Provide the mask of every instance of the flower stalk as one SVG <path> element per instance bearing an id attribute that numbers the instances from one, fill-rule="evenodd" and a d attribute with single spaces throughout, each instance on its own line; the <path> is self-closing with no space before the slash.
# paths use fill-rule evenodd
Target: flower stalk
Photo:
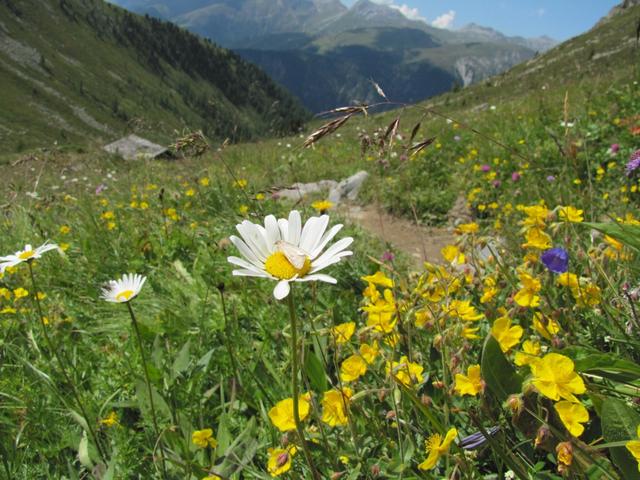
<path id="1" fill-rule="evenodd" d="M 137 321 L 130 302 L 126 302 L 136 336 L 142 362 L 144 375 L 149 397 L 149 402 L 154 430 L 157 439 L 160 441 L 160 433 L 158 425 L 149 373 L 148 369 L 147 362 Z M 166 480 L 167 476 L 164 452 L 161 441 L 160 444 L 160 453 L 163 476 Z"/>
<path id="2" fill-rule="evenodd" d="M 300 420 L 299 407 L 299 395 L 298 372 L 299 368 L 298 361 L 297 314 L 296 316 L 295 307 L 292 293 L 287 297 L 289 310 L 291 330 L 291 344 L 292 366 L 292 375 L 291 379 L 292 383 L 293 414 L 297 432 L 302 449 L 307 463 L 311 471 L 314 480 L 321 480 L 315 466 L 307 443 L 304 436 L 304 431 Z"/>

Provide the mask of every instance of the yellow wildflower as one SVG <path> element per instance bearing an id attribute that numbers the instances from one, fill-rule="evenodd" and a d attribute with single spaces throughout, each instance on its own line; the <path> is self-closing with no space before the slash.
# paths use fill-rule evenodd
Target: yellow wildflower
<path id="1" fill-rule="evenodd" d="M 11 297 L 11 291 L 8 289 L 4 287 L 1 287 L 0 290 L 0 297 L 4 298 L 5 300 L 9 300 Z"/>
<path id="2" fill-rule="evenodd" d="M 515 355 L 514 361 L 517 366 L 521 366 L 528 365 L 537 360 L 539 355 L 540 355 L 541 349 L 539 342 L 527 340 L 523 344 L 522 349 L 523 347 L 523 352 L 517 352 Z"/>
<path id="3" fill-rule="evenodd" d="M 455 233 L 460 234 L 474 234 L 478 232 L 479 230 L 479 226 L 477 223 L 473 222 L 471 223 L 461 224 L 456 227 L 455 232 Z"/>
<path id="4" fill-rule="evenodd" d="M 199 184 L 204 187 L 205 187 L 209 186 L 210 182 L 210 180 L 208 177 L 204 177 L 199 179 Z"/>
<path id="5" fill-rule="evenodd" d="M 280 448 L 269 448 L 268 450 L 269 456 L 267 464 L 267 468 L 268 472 L 273 478 L 289 471 L 291 467 L 292 459 L 298 449 L 293 445 L 289 445 L 286 449 Z"/>
<path id="6" fill-rule="evenodd" d="M 378 271 L 373 275 L 365 276 L 361 277 L 361 279 L 371 284 L 378 285 L 385 288 L 393 288 L 394 284 L 393 280 L 385 275 L 382 271 Z"/>
<path id="7" fill-rule="evenodd" d="M 335 340 L 336 344 L 343 344 L 348 342 L 354 333 L 356 326 L 355 322 L 346 322 L 336 326 L 331 329 L 331 334 Z"/>
<path id="8" fill-rule="evenodd" d="M 236 188 L 243 189 L 248 185 L 248 181 L 245 179 L 237 179 L 233 184 L 234 187 Z"/>
<path id="9" fill-rule="evenodd" d="M 480 303 L 484 304 L 489 302 L 497 295 L 498 291 L 496 287 L 496 280 L 492 277 L 487 277 L 483 283 L 484 285 L 483 294 L 480 299 Z"/>
<path id="10" fill-rule="evenodd" d="M 369 299 L 370 303 L 374 303 L 375 304 L 380 298 L 380 294 L 376 287 L 373 283 L 369 282 L 368 287 L 363 291 L 363 295 L 364 297 Z"/>
<path id="11" fill-rule="evenodd" d="M 458 395 L 462 396 L 467 395 L 475 396 L 484 390 L 484 385 L 480 375 L 481 371 L 480 365 L 472 365 L 468 367 L 467 375 L 459 374 L 455 374 L 455 385 L 454 389 Z"/>
<path id="12" fill-rule="evenodd" d="M 522 210 L 526 217 L 521 223 L 523 225 L 529 227 L 535 227 L 538 229 L 543 229 L 546 221 L 549 215 L 549 210 L 543 205 L 524 206 Z"/>
<path id="13" fill-rule="evenodd" d="M 518 344 L 523 334 L 523 329 L 519 325 L 511 326 L 512 321 L 508 316 L 504 316 L 494 321 L 491 331 L 492 335 L 500 345 L 502 351 L 505 353 Z"/>
<path id="14" fill-rule="evenodd" d="M 201 448 L 205 448 L 210 445 L 213 449 L 217 447 L 217 442 L 215 438 L 213 438 L 213 430 L 209 428 L 192 432 L 192 443 Z"/>
<path id="15" fill-rule="evenodd" d="M 528 274 L 523 272 L 519 276 L 522 287 L 516 294 L 514 297 L 514 301 L 521 307 L 538 307 L 541 298 L 537 295 L 541 288 L 541 281 Z"/>
<path id="16" fill-rule="evenodd" d="M 13 290 L 13 294 L 16 300 L 19 299 L 26 297 L 29 295 L 29 292 L 25 289 L 21 287 L 18 288 Z"/>
<path id="17" fill-rule="evenodd" d="M 397 322 L 396 305 L 391 290 L 387 289 L 384 292 L 384 299 L 378 300 L 375 304 L 362 307 L 363 311 L 367 312 L 367 326 L 372 327 L 378 332 L 383 333 L 391 333 L 395 327 Z"/>
<path id="18" fill-rule="evenodd" d="M 287 398 L 277 403 L 268 413 L 268 415 L 272 423 L 282 432 L 293 430 L 296 428 L 293 411 L 293 398 Z M 310 410 L 310 403 L 311 395 L 308 393 L 299 396 L 299 415 L 301 422 L 308 417 Z"/>
<path id="19" fill-rule="evenodd" d="M 587 409 L 580 403 L 575 403 L 564 400 L 555 404 L 554 407 L 564 425 L 572 436 L 579 437 L 584 431 L 584 427 L 582 424 L 589 421 L 589 415 Z"/>
<path id="20" fill-rule="evenodd" d="M 373 362 L 379 354 L 379 346 L 376 340 L 373 345 L 365 344 L 361 344 L 359 349 L 360 355 L 364 360 L 368 364 L 372 364 Z"/>
<path id="21" fill-rule="evenodd" d="M 540 228 L 533 227 L 528 229 L 525 236 L 526 238 L 526 243 L 522 244 L 522 248 L 531 248 L 535 249 L 544 250 L 551 248 L 551 244 L 552 242 L 551 237 Z"/>
<path id="22" fill-rule="evenodd" d="M 561 328 L 558 322 L 552 318 L 544 316 L 539 312 L 534 313 L 533 324 L 534 329 L 543 337 L 549 340 L 559 332 Z"/>
<path id="23" fill-rule="evenodd" d="M 68 225 L 62 225 L 61 227 L 60 225 L 59 232 L 63 235 L 65 235 L 70 233 L 71 229 Z"/>
<path id="24" fill-rule="evenodd" d="M 323 413 L 321 419 L 325 423 L 332 427 L 339 426 L 343 426 L 347 424 L 348 420 L 346 409 L 353 394 L 352 390 L 348 387 L 344 387 L 342 391 L 338 390 L 331 390 L 324 393 L 322 404 Z"/>
<path id="25" fill-rule="evenodd" d="M 312 209 L 313 208 L 320 213 L 323 214 L 334 206 L 334 203 L 330 201 L 326 200 L 319 200 L 321 201 L 316 201 L 311 204 Z"/>
<path id="26" fill-rule="evenodd" d="M 457 246 L 452 245 L 448 245 L 441 249 L 441 254 L 446 261 L 452 264 L 458 264 L 456 265 L 464 264 L 466 259 L 464 254 L 460 250 Z"/>
<path id="27" fill-rule="evenodd" d="M 186 190 L 185 194 L 187 197 L 191 197 L 195 195 L 196 192 L 195 191 L 193 188 L 188 188 L 190 189 Z"/>
<path id="28" fill-rule="evenodd" d="M 365 374 L 367 370 L 367 363 L 363 357 L 357 354 L 354 354 L 344 360 L 341 365 L 340 373 L 340 377 L 343 382 L 351 382 L 357 380 L 361 376 Z"/>
<path id="29" fill-rule="evenodd" d="M 464 326 L 462 332 L 462 336 L 466 339 L 471 340 L 475 340 L 481 338 L 477 333 L 479 331 L 480 327 L 471 328 L 471 327 Z"/>
<path id="30" fill-rule="evenodd" d="M 557 284 L 563 286 L 568 287 L 572 289 L 578 288 L 579 284 L 578 278 L 574 273 L 566 272 L 558 275 L 556 280 Z"/>
<path id="31" fill-rule="evenodd" d="M 601 301 L 601 289 L 596 285 L 590 282 L 586 282 L 578 288 L 571 289 L 572 294 L 577 303 L 578 307 L 593 307 L 598 305 Z"/>
<path id="32" fill-rule="evenodd" d="M 423 379 L 422 373 L 424 369 L 420 364 L 410 362 L 406 356 L 402 356 L 399 362 L 393 361 L 388 361 L 385 368 L 387 376 L 392 376 L 395 380 L 408 387 L 421 383 Z"/>
<path id="33" fill-rule="evenodd" d="M 119 424 L 119 421 L 117 413 L 115 411 L 111 411 L 107 416 L 99 421 L 100 424 L 107 427 L 111 427 L 115 426 Z"/>
<path id="34" fill-rule="evenodd" d="M 579 223 L 584 221 L 583 214 L 583 210 L 579 210 L 572 206 L 559 207 L 559 218 L 566 222 Z"/>
<path id="35" fill-rule="evenodd" d="M 455 428 L 451 428 L 447 433 L 443 441 L 440 434 L 434 434 L 425 442 L 425 446 L 427 454 L 427 459 L 418 465 L 419 470 L 431 470 L 436 466 L 440 457 L 448 453 L 451 444 L 457 435 L 457 431 Z"/>
<path id="36" fill-rule="evenodd" d="M 542 357 L 539 361 L 531 363 L 531 368 L 534 378 L 532 383 L 540 393 L 549 398 L 556 401 L 562 398 L 571 402 L 579 402 L 574 394 L 581 394 L 585 392 L 586 388 L 582 379 L 578 374 L 574 372 L 574 363 L 570 358 L 556 353 L 550 353 Z"/>
<path id="37" fill-rule="evenodd" d="M 464 321 L 475 321 L 483 318 L 483 314 L 477 312 L 474 306 L 472 305 L 470 300 L 452 300 L 450 303 L 446 312 L 449 316 L 453 317 L 458 318 Z"/>

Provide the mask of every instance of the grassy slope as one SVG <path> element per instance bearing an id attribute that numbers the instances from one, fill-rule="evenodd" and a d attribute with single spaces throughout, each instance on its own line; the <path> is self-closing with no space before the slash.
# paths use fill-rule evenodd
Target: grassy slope
<path id="1" fill-rule="evenodd" d="M 198 40 L 192 35 L 173 27 L 132 15 L 118 8 L 96 0 L 65 2 L 66 10 L 56 2 L 31 0 L 18 3 L 10 2 L 0 3 L 0 33 L 4 45 L 0 52 L 2 93 L 0 97 L 0 149 L 6 152 L 25 147 L 48 145 L 55 140 L 61 143 L 86 143 L 87 137 L 100 142 L 133 130 L 157 140 L 168 140 L 175 130 L 202 128 L 212 136 L 245 138 L 254 134 L 275 133 L 299 126 L 304 117 L 301 107 L 286 93 L 274 84 L 261 72 L 227 51 Z M 187 52 L 200 55 L 189 69 L 179 67 L 180 56 Z M 158 49 L 150 53 L 143 50 L 145 46 Z"/>

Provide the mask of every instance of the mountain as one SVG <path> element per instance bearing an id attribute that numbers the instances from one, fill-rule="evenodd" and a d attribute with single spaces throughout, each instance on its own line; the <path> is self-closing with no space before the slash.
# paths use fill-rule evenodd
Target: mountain
<path id="1" fill-rule="evenodd" d="M 243 139 L 258 135 L 293 132 L 303 124 L 306 114 L 299 102 L 268 78 L 266 74 L 234 53 L 216 46 L 172 24 L 155 19 L 142 17 L 99 0 L 1 0 L 0 6 L 0 144 L 2 149 L 49 144 L 54 141 L 84 143 L 89 139 L 107 141 L 128 132 L 149 133 L 159 141 L 174 138 L 176 130 L 201 129 L 210 136 Z"/>
<path id="2" fill-rule="evenodd" d="M 485 27 L 474 23 L 470 23 L 455 31 L 461 34 L 458 41 L 467 42 L 484 42 L 509 43 L 525 47 L 535 51 L 543 52 L 548 50 L 558 44 L 557 41 L 547 36 L 536 37 L 532 38 L 526 38 L 518 36 L 514 37 L 509 37 L 496 30 L 489 27 Z"/>
<path id="3" fill-rule="evenodd" d="M 397 9 L 369 0 L 359 0 L 348 9 L 338 0 L 113 0 L 145 13 L 164 12 L 165 17 L 188 29 L 234 50 L 244 58 L 260 66 L 275 80 L 299 97 L 306 107 L 315 112 L 356 101 L 374 102 L 380 100 L 372 86 L 372 80 L 381 84 L 390 97 L 399 102 L 415 102 L 446 91 L 457 85 L 466 86 L 502 72 L 514 65 L 534 57 L 537 52 L 546 50 L 556 43 L 548 38 L 531 39 L 509 37 L 489 28 L 471 25 L 457 31 L 434 28 L 423 21 L 409 19 Z"/>

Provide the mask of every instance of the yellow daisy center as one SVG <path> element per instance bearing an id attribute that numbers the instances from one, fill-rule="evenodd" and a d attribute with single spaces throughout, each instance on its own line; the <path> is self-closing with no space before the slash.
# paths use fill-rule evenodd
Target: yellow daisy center
<path id="1" fill-rule="evenodd" d="M 127 301 L 134 295 L 134 291 L 132 290 L 126 290 L 121 292 L 116 295 L 116 300 L 123 300 Z"/>
<path id="2" fill-rule="evenodd" d="M 306 275 L 311 270 L 311 262 L 308 256 L 305 260 L 304 264 L 300 269 L 296 269 L 289 261 L 283 252 L 279 251 L 276 251 L 269 256 L 265 262 L 265 270 L 274 277 L 283 280 L 289 280 L 295 276 L 302 277 Z"/>
<path id="3" fill-rule="evenodd" d="M 35 251 L 33 250 L 27 250 L 25 251 L 20 253 L 18 256 L 21 260 L 27 260 L 33 257 L 35 253 Z"/>

